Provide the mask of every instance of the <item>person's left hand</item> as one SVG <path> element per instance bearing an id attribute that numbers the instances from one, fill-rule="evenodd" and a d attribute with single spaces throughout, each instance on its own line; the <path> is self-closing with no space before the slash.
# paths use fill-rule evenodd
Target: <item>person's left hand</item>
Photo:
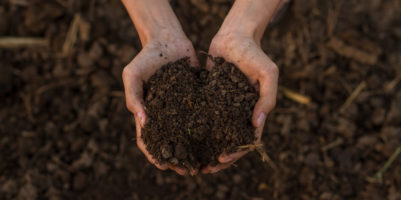
<path id="1" fill-rule="evenodd" d="M 255 133 L 257 138 L 255 144 L 260 143 L 264 125 L 267 114 L 274 108 L 276 101 L 279 71 L 276 65 L 263 51 L 260 47 L 260 44 L 254 38 L 243 35 L 230 33 L 231 34 L 217 34 L 212 42 L 209 50 L 209 54 L 214 57 L 222 57 L 227 61 L 235 64 L 248 78 L 251 84 L 259 91 L 260 97 L 255 105 L 252 117 L 252 123 L 256 128 Z M 201 169 L 202 173 L 214 173 L 231 166 L 236 161 L 247 153 L 249 151 L 240 151 L 230 154 L 223 153 L 218 159 L 219 163 L 215 166 L 207 166 Z M 208 59 L 207 67 L 209 70 L 215 65 Z"/>

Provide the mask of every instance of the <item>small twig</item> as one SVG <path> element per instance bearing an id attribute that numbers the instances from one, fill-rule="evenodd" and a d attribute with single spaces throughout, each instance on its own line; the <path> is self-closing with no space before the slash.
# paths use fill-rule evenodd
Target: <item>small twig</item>
<path id="1" fill-rule="evenodd" d="M 20 97 L 21 97 L 24 103 L 25 108 L 27 113 L 28 118 L 30 121 L 34 121 L 33 113 L 32 112 L 32 108 L 31 104 L 32 104 L 31 100 L 32 98 L 32 94 L 30 93 L 20 93 Z"/>
<path id="2" fill-rule="evenodd" d="M 387 93 L 391 93 L 397 85 L 401 80 L 401 74 L 399 74 L 396 78 L 386 85 L 385 90 Z"/>
<path id="3" fill-rule="evenodd" d="M 67 56 L 71 53 L 73 46 L 75 43 L 77 39 L 81 18 L 80 14 L 75 14 L 75 15 L 71 24 L 68 30 L 65 41 L 62 48 L 62 56 Z"/>
<path id="4" fill-rule="evenodd" d="M 263 144 L 261 143 L 257 143 L 259 144 L 251 144 L 238 146 L 238 149 L 242 150 L 246 150 L 244 149 L 251 151 L 255 151 L 257 147 L 263 146 Z"/>
<path id="5" fill-rule="evenodd" d="M 67 164 L 60 160 L 57 156 L 53 156 L 51 159 L 54 163 L 70 172 L 74 171 L 73 170 L 71 166 Z"/>
<path id="6" fill-rule="evenodd" d="M 364 81 L 362 81 L 354 90 L 351 94 L 347 99 L 340 109 L 340 111 L 342 111 L 348 108 L 356 98 L 366 86 L 366 82 Z"/>
<path id="7" fill-rule="evenodd" d="M 401 147 L 400 145 L 385 163 L 381 169 L 372 177 L 368 177 L 365 179 L 369 182 L 377 183 L 377 182 L 381 183 L 382 181 L 383 175 L 389 168 L 401 152 Z"/>
<path id="8" fill-rule="evenodd" d="M 301 104 L 309 105 L 311 102 L 311 101 L 310 97 L 297 93 L 283 86 L 280 86 L 279 89 L 283 92 L 284 96 L 292 100 Z"/>
<path id="9" fill-rule="evenodd" d="M 278 169 L 277 167 L 270 157 L 269 157 L 264 148 L 264 145 L 261 143 L 257 143 L 259 144 L 250 144 L 246 145 L 238 146 L 238 149 L 243 150 L 255 151 L 255 150 L 259 153 L 261 157 L 263 162 L 267 162 L 273 170 L 277 171 Z"/>
<path id="10" fill-rule="evenodd" d="M 344 143 L 344 140 L 341 138 L 339 138 L 334 141 L 326 145 L 321 148 L 322 151 L 326 151 L 333 148 L 338 146 Z"/>
<path id="11" fill-rule="evenodd" d="M 193 109 L 192 103 L 191 100 L 191 94 L 186 98 L 189 108 L 192 109 Z"/>
<path id="12" fill-rule="evenodd" d="M 333 5 L 331 9 L 330 7 L 328 10 L 327 19 L 327 34 L 330 38 L 332 36 L 338 21 L 339 15 L 343 2 L 344 1 L 338 1 L 340 2 L 335 1 L 331 1 Z M 335 2 L 337 3 L 334 3 Z"/>
<path id="13" fill-rule="evenodd" d="M 45 38 L 25 37 L 1 37 L 0 40 L 0 48 L 14 48 L 33 47 L 46 47 L 49 45 L 49 41 Z"/>
<path id="14" fill-rule="evenodd" d="M 207 56 L 210 60 L 214 61 L 214 57 L 206 52 L 204 51 L 199 51 L 200 54 L 203 54 Z"/>
<path id="15" fill-rule="evenodd" d="M 363 64 L 374 65 L 377 63 L 378 59 L 378 54 L 376 53 L 370 53 L 362 50 L 357 47 L 346 44 L 344 41 L 336 37 L 331 37 L 331 39 L 327 44 L 327 46 L 335 52 L 340 55 L 357 61 Z"/>
<path id="16" fill-rule="evenodd" d="M 63 79 L 58 82 L 52 83 L 51 83 L 47 85 L 42 86 L 35 90 L 33 94 L 34 94 L 34 103 L 37 104 L 40 102 L 40 98 L 42 94 L 48 91 L 59 87 L 68 85 L 72 83 L 75 83 L 74 80 L 70 79 Z"/>

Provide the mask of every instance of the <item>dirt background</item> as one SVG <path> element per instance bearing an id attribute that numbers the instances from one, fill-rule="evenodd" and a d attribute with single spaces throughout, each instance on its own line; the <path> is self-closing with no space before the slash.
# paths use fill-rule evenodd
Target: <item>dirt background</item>
<path id="1" fill-rule="evenodd" d="M 255 199 L 382 199 L 399 200 L 401 193 L 401 156 L 396 157 L 384 174 L 382 181 L 371 179 L 401 144 L 401 87 L 398 83 L 401 78 L 401 2 L 397 0 L 331 0 L 327 1 L 309 0 L 295 0 L 285 18 L 279 25 L 269 28 L 262 42 L 262 47 L 280 67 L 280 88 L 276 108 L 269 117 L 263 139 L 273 163 L 263 163 L 255 152 L 238 161 L 236 166 L 217 174 L 182 177 L 172 172 L 161 172 L 148 163 L 132 139 L 135 135 L 133 120 L 125 107 L 121 73 L 122 69 L 141 49 L 137 34 L 128 16 L 119 0 L 53 0 L 1 0 L 0 5 L 0 124 L 0 199 Z M 177 0 L 175 4 L 177 14 L 196 49 L 205 51 L 231 5 L 231 1 Z M 1 40 L 4 36 L 25 37 L 38 37 L 43 39 L 25 42 L 22 48 L 7 48 L 11 39 Z M 294 96 L 288 89 L 305 96 Z"/>

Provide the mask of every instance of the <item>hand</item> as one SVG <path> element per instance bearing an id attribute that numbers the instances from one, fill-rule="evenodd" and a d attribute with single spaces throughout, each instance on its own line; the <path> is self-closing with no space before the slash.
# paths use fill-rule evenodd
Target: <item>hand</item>
<path id="1" fill-rule="evenodd" d="M 222 57 L 227 61 L 235 64 L 248 78 L 251 84 L 259 91 L 260 97 L 255 106 L 252 117 L 252 122 L 256 129 L 255 133 L 257 139 L 256 144 L 260 142 L 266 117 L 268 113 L 272 110 L 275 105 L 276 99 L 279 72 L 277 67 L 273 61 L 266 55 L 260 47 L 259 42 L 255 39 L 253 37 L 236 33 L 217 34 L 212 42 L 208 53 L 214 57 Z M 215 166 L 207 166 L 202 169 L 202 173 L 214 173 L 218 171 L 229 167 L 236 161 L 247 153 L 249 151 L 242 151 L 229 154 L 224 153 L 218 158 L 219 164 Z M 207 64 L 207 68 L 210 69 L 214 64 L 209 60 Z"/>
<path id="2" fill-rule="evenodd" d="M 260 97 L 255 106 L 252 117 L 252 123 L 256 128 L 255 132 L 257 140 L 255 142 L 256 144 L 260 142 L 266 117 L 271 110 L 275 106 L 278 80 L 278 68 L 270 58 L 264 53 L 260 47 L 260 41 L 267 26 L 274 14 L 281 0 L 251 0 L 237 0 L 232 7 L 225 19 L 220 29 L 214 38 L 209 49 L 209 54 L 215 57 L 222 57 L 227 61 L 235 64 L 248 78 L 251 84 L 255 86 L 256 90 L 259 91 Z M 215 166 L 207 166 L 202 169 L 202 173 L 214 173 L 220 170 L 227 168 L 237 160 L 246 154 L 249 151 L 242 151 L 231 154 L 224 153 L 218 157 L 219 164 Z M 213 67 L 213 63 L 208 61 L 207 66 L 209 69 Z"/>
<path id="3" fill-rule="evenodd" d="M 145 155 L 149 161 L 161 170 L 165 170 L 169 168 L 175 171 L 180 175 L 184 175 L 188 173 L 188 169 L 181 168 L 170 164 L 160 164 L 148 152 L 141 136 L 141 129 L 145 126 L 146 120 L 146 113 L 144 109 L 143 96 L 143 83 L 147 81 L 160 67 L 168 62 L 177 60 L 186 56 L 190 57 L 191 64 L 194 66 L 198 66 L 198 61 L 193 47 L 190 41 L 185 36 L 181 36 L 174 33 L 163 33 L 161 37 L 154 38 L 148 41 L 138 55 L 124 68 L 123 75 L 123 79 L 125 90 L 127 109 L 134 114 L 137 137 L 137 144 L 139 148 Z M 194 170 L 190 174 L 196 174 L 198 170 Z"/>
<path id="4" fill-rule="evenodd" d="M 184 175 L 188 173 L 188 169 L 181 168 L 170 164 L 165 164 L 157 163 L 155 159 L 148 152 L 141 136 L 141 129 L 145 126 L 146 120 L 146 114 L 144 109 L 143 96 L 143 83 L 147 81 L 160 67 L 168 62 L 177 60 L 186 56 L 190 57 L 190 61 L 193 66 L 199 66 L 194 49 L 191 43 L 185 35 L 178 20 L 169 4 L 168 0 L 122 0 L 136 28 L 143 47 L 140 53 L 124 68 L 123 75 L 123 80 L 125 89 L 126 101 L 128 109 L 134 114 L 137 134 L 137 144 L 140 150 L 144 153 L 148 160 L 161 170 L 165 170 L 169 168 L 175 171 L 179 174 Z M 192 170 L 190 174 L 196 174 L 198 170 Z"/>

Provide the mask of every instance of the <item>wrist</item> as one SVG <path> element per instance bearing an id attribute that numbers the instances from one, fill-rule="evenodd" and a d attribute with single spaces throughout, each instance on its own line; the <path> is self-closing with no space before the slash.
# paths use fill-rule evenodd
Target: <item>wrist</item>
<path id="1" fill-rule="evenodd" d="M 151 41 L 167 38 L 173 36 L 182 38 L 186 36 L 185 35 L 178 20 L 169 4 L 168 0 L 122 0 L 135 26 L 141 41 L 142 45 L 144 46 Z"/>
<path id="2" fill-rule="evenodd" d="M 177 44 L 192 44 L 190 41 L 183 32 L 183 31 L 171 29 L 165 29 L 161 28 L 163 29 L 159 29 L 156 31 L 152 31 L 147 37 L 146 43 L 141 41 L 143 46 L 155 45 L 164 46 L 162 45 Z"/>
<path id="3" fill-rule="evenodd" d="M 240 28 L 240 27 L 232 25 L 225 25 L 227 26 L 222 26 L 216 34 L 214 38 L 215 39 L 219 41 L 226 40 L 231 40 L 241 38 L 246 39 L 250 39 L 258 43 L 260 41 L 258 37 L 256 35 L 256 28 L 253 28 L 245 25 Z M 249 28 L 244 28 L 244 27 L 248 27 Z"/>
<path id="4" fill-rule="evenodd" d="M 242 32 L 233 31 L 221 32 L 219 31 L 215 36 L 212 41 L 210 45 L 210 49 L 213 49 L 213 52 L 218 54 L 212 56 L 224 56 L 222 55 L 218 55 L 224 52 L 231 52 L 235 49 L 239 49 L 243 47 L 254 46 L 258 46 L 260 49 L 260 43 L 251 35 L 242 33 Z M 234 61 L 230 60 L 228 61 L 232 62 Z"/>
<path id="5" fill-rule="evenodd" d="M 268 0 L 270 1 L 262 0 L 236 0 L 233 6 L 224 21 L 218 33 L 218 34 L 225 35 L 231 34 L 240 36 L 253 38 L 257 43 L 259 43 L 270 20 L 272 18 L 277 7 L 281 0 Z"/>
<path id="6" fill-rule="evenodd" d="M 143 46 L 145 46 L 149 44 L 153 44 L 157 43 L 161 44 L 176 43 L 184 42 L 189 40 L 186 36 L 182 30 L 179 30 L 167 27 L 159 27 L 145 33 L 145 37 L 143 41 L 141 38 L 141 42 Z"/>

